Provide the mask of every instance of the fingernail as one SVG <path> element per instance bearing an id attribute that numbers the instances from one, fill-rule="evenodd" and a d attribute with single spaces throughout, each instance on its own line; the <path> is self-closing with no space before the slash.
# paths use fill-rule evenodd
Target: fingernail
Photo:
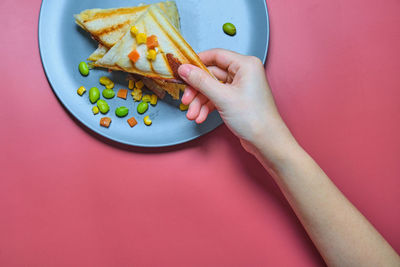
<path id="1" fill-rule="evenodd" d="M 183 96 L 183 98 L 188 97 L 190 95 L 190 91 L 187 89 L 185 89 Z"/>
<path id="2" fill-rule="evenodd" d="M 188 78 L 189 75 L 191 71 L 191 69 L 189 65 L 185 64 L 186 65 L 181 65 L 178 70 L 179 75 L 183 78 Z"/>

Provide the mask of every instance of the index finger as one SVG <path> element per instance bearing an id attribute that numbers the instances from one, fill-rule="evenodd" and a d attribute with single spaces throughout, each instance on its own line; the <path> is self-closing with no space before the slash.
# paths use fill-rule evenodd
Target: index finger
<path id="1" fill-rule="evenodd" d="M 228 70 L 230 66 L 241 61 L 243 56 L 235 52 L 223 49 L 213 49 L 199 53 L 199 56 L 202 62 L 207 66 L 216 66 L 224 70 Z"/>

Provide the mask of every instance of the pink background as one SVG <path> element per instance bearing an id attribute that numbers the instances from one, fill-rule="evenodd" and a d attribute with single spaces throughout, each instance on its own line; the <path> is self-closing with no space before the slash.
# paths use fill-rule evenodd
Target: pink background
<path id="1" fill-rule="evenodd" d="M 0 266 L 320 266 L 323 262 L 276 186 L 257 161 L 243 151 L 237 139 L 223 125 L 211 133 L 190 143 L 167 149 L 144 150 L 119 146 L 93 136 L 72 119 L 57 100 L 44 75 L 39 55 L 37 36 L 38 17 L 41 0 L 1 0 L 0 5 L 0 23 L 2 27 L 1 58 L 0 202 Z M 396 0 L 375 1 L 359 0 L 318 1 L 270 0 L 271 40 L 267 68 L 267 74 L 282 115 L 298 140 L 315 159 L 343 192 L 377 228 L 396 250 L 400 250 L 400 2 Z"/>

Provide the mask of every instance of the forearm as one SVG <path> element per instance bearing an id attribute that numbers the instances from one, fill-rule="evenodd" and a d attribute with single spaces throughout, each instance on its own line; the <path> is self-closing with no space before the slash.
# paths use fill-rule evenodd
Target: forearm
<path id="1" fill-rule="evenodd" d="M 288 139 L 287 144 L 283 144 L 280 151 L 276 157 L 271 156 L 271 149 L 266 147 L 260 147 L 258 158 L 269 170 L 311 238 L 328 265 L 333 266 L 400 266 L 400 258 L 390 246 L 365 218 L 344 196 L 308 154 L 296 143 Z"/>
<path id="2" fill-rule="evenodd" d="M 264 67 L 261 61 L 254 57 L 247 57 L 228 51 L 219 49 L 201 53 L 201 60 L 208 66 L 213 67 L 213 73 L 222 83 L 217 81 L 204 71 L 191 65 L 182 65 L 179 69 L 179 73 L 183 80 L 190 85 L 185 91 L 182 102 L 191 104 L 187 115 L 189 119 L 195 119 L 197 123 L 203 122 L 214 104 L 227 126 L 239 137 L 244 148 L 255 155 L 263 164 L 273 176 L 288 200 L 313 241 L 328 264 L 340 266 L 350 265 L 375 266 L 386 266 L 400 264 L 398 256 L 386 242 L 340 192 L 312 159 L 299 146 L 282 120 L 276 107 L 271 90 L 266 79 Z M 207 98 L 212 102 L 207 102 Z"/>

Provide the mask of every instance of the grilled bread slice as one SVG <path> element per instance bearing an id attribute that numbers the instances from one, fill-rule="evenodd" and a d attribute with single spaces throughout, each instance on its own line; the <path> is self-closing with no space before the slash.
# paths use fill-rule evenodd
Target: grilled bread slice
<path id="1" fill-rule="evenodd" d="M 99 60 L 93 64 L 97 67 L 102 67 L 115 70 L 121 70 L 126 72 L 140 75 L 148 78 L 161 80 L 165 82 L 179 83 L 183 83 L 176 71 L 181 64 L 191 64 L 197 66 L 212 75 L 201 61 L 198 56 L 177 30 L 171 23 L 164 12 L 157 5 L 151 5 L 139 19 L 134 24 L 140 34 L 144 33 L 147 37 L 156 36 L 158 44 L 156 57 L 151 61 L 146 57 L 149 50 L 148 45 L 138 42 L 138 38 L 131 34 L 128 29 L 123 38 L 116 44 Z M 134 62 L 130 56 L 133 51 L 140 56 Z"/>

